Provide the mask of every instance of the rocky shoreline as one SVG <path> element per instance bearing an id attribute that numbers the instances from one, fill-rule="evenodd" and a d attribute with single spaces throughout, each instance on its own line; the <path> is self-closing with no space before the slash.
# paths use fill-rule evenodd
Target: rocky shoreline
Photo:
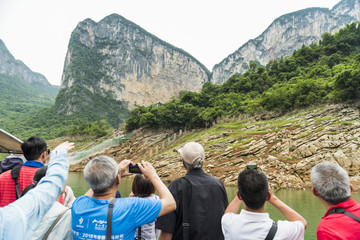
<path id="1" fill-rule="evenodd" d="M 311 188 L 310 177 L 310 172 L 313 166 L 322 161 L 328 161 L 337 162 L 348 171 L 355 191 L 360 191 L 360 131 L 359 104 L 337 104 L 303 110 L 276 117 L 276 114 L 264 114 L 250 117 L 242 116 L 236 119 L 223 119 L 217 124 L 211 128 L 188 131 L 177 131 L 160 129 L 156 130 L 140 129 L 129 140 L 82 159 L 71 164 L 70 171 L 82 171 L 86 163 L 95 156 L 105 154 L 113 157 L 118 161 L 125 159 L 131 159 L 135 162 L 142 160 L 150 161 L 158 172 L 160 177 L 165 181 L 171 181 L 185 174 L 177 150 L 185 143 L 191 141 L 201 142 L 206 151 L 206 161 L 203 169 L 210 174 L 221 179 L 225 185 L 236 185 L 238 173 L 243 170 L 248 162 L 256 162 L 259 168 L 268 175 L 272 187 L 283 189 L 307 189 Z"/>

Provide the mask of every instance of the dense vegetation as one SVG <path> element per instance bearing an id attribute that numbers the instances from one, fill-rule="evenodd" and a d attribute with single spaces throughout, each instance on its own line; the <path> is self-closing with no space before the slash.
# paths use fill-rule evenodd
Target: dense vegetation
<path id="1" fill-rule="evenodd" d="M 101 121 L 101 116 L 98 116 L 98 119 L 90 120 L 86 113 L 76 114 L 69 116 L 63 114 L 59 114 L 53 105 L 41 110 L 21 115 L 17 118 L 11 121 L 7 121 L 2 124 L 2 128 L 21 139 L 25 139 L 31 136 L 38 136 L 47 139 L 51 139 L 66 135 L 80 135 L 103 136 L 112 129 L 112 126 L 108 124 L 105 120 Z"/>
<path id="2" fill-rule="evenodd" d="M 88 122 L 84 122 L 78 125 L 73 126 L 73 127 L 66 132 L 67 135 L 73 135 L 71 136 L 82 135 L 86 135 L 91 136 L 100 137 L 104 136 L 109 133 L 112 129 L 111 125 L 110 125 L 104 120 L 100 120 L 102 121 Z"/>
<path id="3" fill-rule="evenodd" d="M 54 103 L 54 97 L 44 94 L 41 89 L 39 89 L 29 84 L 23 80 L 16 77 L 0 74 L 0 106 L 1 104 L 0 114 L 1 118 L 6 117 L 10 117 L 14 114 L 19 113 L 24 113 L 29 112 L 34 110 L 38 110 L 46 106 L 48 106 Z"/>
<path id="4" fill-rule="evenodd" d="M 319 43 L 314 43 L 309 46 L 305 46 L 294 52 L 292 56 L 270 61 L 266 66 L 260 66 L 254 62 L 250 63 L 249 70 L 242 75 L 233 75 L 228 81 L 221 85 L 216 85 L 209 83 L 205 83 L 200 93 L 185 91 L 181 92 L 180 96 L 160 106 L 139 107 L 133 110 L 130 117 L 126 121 L 126 129 L 131 130 L 141 127 L 157 127 L 161 126 L 172 128 L 188 127 L 192 128 L 208 126 L 219 117 L 230 117 L 245 113 L 256 113 L 266 110 L 284 112 L 297 108 L 319 103 L 325 103 L 349 101 L 353 101 L 360 98 L 360 28 L 359 23 L 352 23 L 335 34 L 325 33 Z"/>
<path id="5" fill-rule="evenodd" d="M 3 97 L 0 97 L 0 104 L 3 98 L 5 107 L 5 101 L 9 102 L 6 108 L 0 110 L 0 127 L 23 140 L 33 135 L 40 136 L 46 139 L 50 139 L 69 134 L 101 136 L 111 127 L 117 128 L 131 112 L 124 106 L 123 102 L 115 100 L 111 91 L 106 91 L 98 87 L 99 79 L 109 81 L 103 72 L 101 64 L 105 57 L 93 48 L 89 48 L 78 40 L 80 36 L 76 36 L 71 39 L 69 46 L 73 51 L 72 61 L 69 67 L 71 75 L 66 75 L 70 78 L 76 80 L 70 88 L 62 88 L 58 93 L 54 106 L 54 97 L 49 102 L 43 93 L 44 91 L 40 91 L 21 80 L 3 76 L 0 80 L 4 79 L 8 81 L 0 81 L 0 86 L 6 86 Z M 20 114 L 13 114 L 18 111 L 20 108 Z M 65 83 L 70 79 L 63 79 Z M 84 124 L 88 126 L 83 128 Z"/>
<path id="6" fill-rule="evenodd" d="M 54 103 L 55 97 L 58 91 L 59 87 L 54 86 L 50 86 L 46 88 L 42 86 L 31 85 L 22 79 L 2 74 L 0 74 L 0 124 L 1 128 L 7 129 L 8 126 L 11 125 L 26 114 L 31 114 L 44 108 L 49 106 Z"/>

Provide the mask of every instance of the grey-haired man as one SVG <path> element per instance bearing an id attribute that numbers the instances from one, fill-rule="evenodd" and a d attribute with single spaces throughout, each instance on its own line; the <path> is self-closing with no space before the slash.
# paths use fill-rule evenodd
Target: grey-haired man
<path id="1" fill-rule="evenodd" d="M 318 164 L 313 168 L 311 173 L 312 191 L 315 196 L 322 202 L 327 211 L 317 227 L 317 240 L 330 239 L 360 239 L 360 204 L 353 199 L 351 199 L 351 193 L 353 189 L 352 185 L 350 183 L 348 173 L 341 167 L 338 164 L 330 162 L 323 162 Z"/>
<path id="2" fill-rule="evenodd" d="M 206 239 L 215 239 L 219 240 L 224 239 L 221 228 L 221 218 L 228 204 L 227 194 L 223 184 L 220 180 L 205 173 L 202 169 L 205 158 L 204 148 L 198 143 L 194 142 L 189 142 L 178 150 L 182 159 L 183 165 L 187 172 L 185 177 L 176 179 L 169 185 L 169 189 L 173 195 L 175 199 L 177 207 L 176 211 L 170 213 L 159 218 L 156 223 L 156 228 L 161 229 L 160 240 L 179 239 L 195 239 L 199 240 Z M 184 218 L 184 213 L 186 217 Z"/>

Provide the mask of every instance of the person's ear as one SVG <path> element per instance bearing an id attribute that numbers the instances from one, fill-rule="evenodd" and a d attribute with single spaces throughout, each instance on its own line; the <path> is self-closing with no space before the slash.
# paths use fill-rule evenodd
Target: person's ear
<path id="1" fill-rule="evenodd" d="M 182 158 L 182 163 L 184 168 L 187 169 L 188 169 L 185 164 L 184 160 Z"/>
<path id="2" fill-rule="evenodd" d="M 237 189 L 237 193 L 236 193 L 238 198 L 241 200 L 243 200 L 238 190 Z"/>
<path id="3" fill-rule="evenodd" d="M 47 154 L 45 150 L 40 156 L 40 160 L 41 159 L 43 163 L 45 163 L 47 156 Z"/>
<path id="4" fill-rule="evenodd" d="M 313 186 L 311 189 L 314 196 L 318 197 L 319 195 L 315 188 Z"/>
<path id="5" fill-rule="evenodd" d="M 265 201 L 269 201 L 271 197 L 271 192 L 269 191 L 266 196 L 266 197 Z"/>
<path id="6" fill-rule="evenodd" d="M 121 180 L 121 178 L 119 174 L 116 175 L 115 184 L 118 185 L 119 185 Z"/>
<path id="7" fill-rule="evenodd" d="M 353 188 L 352 184 L 350 184 L 350 188 L 351 194 L 353 192 Z"/>

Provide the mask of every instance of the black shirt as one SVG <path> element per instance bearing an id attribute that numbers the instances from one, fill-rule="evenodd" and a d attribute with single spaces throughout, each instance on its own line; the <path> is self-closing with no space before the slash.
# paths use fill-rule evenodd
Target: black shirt
<path id="1" fill-rule="evenodd" d="M 188 187 L 189 214 L 188 212 L 190 228 L 189 229 L 189 239 L 194 240 L 220 240 L 224 239 L 221 227 L 221 218 L 223 215 L 228 204 L 227 194 L 222 182 L 218 179 L 207 174 L 201 169 L 191 169 L 186 175 L 186 177 L 192 185 Z M 183 239 L 182 226 L 182 185 L 187 182 L 181 179 L 176 179 L 169 185 L 169 189 L 174 197 L 177 207 L 177 209 L 173 212 L 158 218 L 156 222 L 156 228 L 164 231 L 173 233 L 173 239 L 178 240 Z"/>

